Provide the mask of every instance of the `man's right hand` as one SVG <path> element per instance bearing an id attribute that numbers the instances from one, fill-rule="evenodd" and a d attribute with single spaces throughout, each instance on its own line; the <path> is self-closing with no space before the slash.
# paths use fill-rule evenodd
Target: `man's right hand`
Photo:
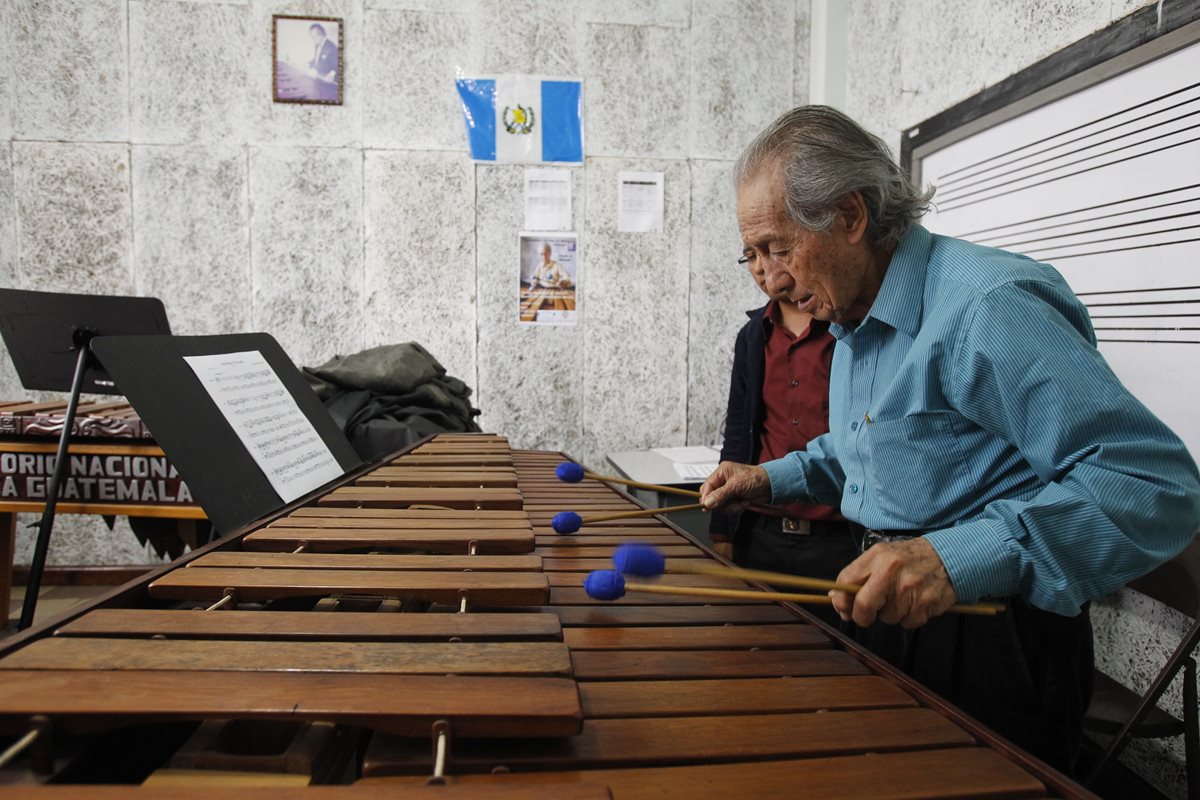
<path id="1" fill-rule="evenodd" d="M 712 541 L 712 547 L 713 551 L 723 558 L 732 562 L 733 558 L 733 544 L 729 541 Z"/>
<path id="2" fill-rule="evenodd" d="M 771 498 L 771 486 L 769 476 L 762 467 L 732 462 L 722 462 L 700 488 L 701 501 L 706 511 L 718 509 L 729 512 L 744 511 L 748 506 L 769 502 Z"/>

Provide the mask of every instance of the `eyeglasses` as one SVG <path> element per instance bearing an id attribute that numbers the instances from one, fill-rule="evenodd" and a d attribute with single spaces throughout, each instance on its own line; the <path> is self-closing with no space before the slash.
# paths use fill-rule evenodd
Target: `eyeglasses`
<path id="1" fill-rule="evenodd" d="M 788 248 L 783 250 L 773 252 L 769 251 L 763 254 L 763 258 L 768 261 L 775 261 L 784 262 L 793 248 Z M 737 261 L 737 265 L 746 266 L 757 261 L 759 257 L 758 253 L 751 252 L 743 254 Z"/>

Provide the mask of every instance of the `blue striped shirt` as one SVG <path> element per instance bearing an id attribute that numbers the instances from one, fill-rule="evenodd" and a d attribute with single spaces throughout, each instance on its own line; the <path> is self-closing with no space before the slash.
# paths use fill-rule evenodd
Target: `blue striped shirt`
<path id="1" fill-rule="evenodd" d="M 875 529 L 923 530 L 945 566 L 960 602 L 1016 594 L 1040 608 L 1065 615 L 1076 615 L 1084 602 L 1112 591 L 1182 550 L 1200 524 L 1200 476 L 1183 443 L 1121 384 L 1097 350 L 1088 312 L 1055 269 L 1021 256 L 933 234 L 915 225 L 896 249 L 872 309 L 858 325 L 830 325 L 837 343 L 831 373 L 830 431 L 799 451 L 764 465 L 772 484 L 773 502 L 804 501 L 839 505 L 845 517 Z"/>

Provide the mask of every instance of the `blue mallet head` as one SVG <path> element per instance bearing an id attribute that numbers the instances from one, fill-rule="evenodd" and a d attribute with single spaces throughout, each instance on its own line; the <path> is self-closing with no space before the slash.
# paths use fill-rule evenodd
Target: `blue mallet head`
<path id="1" fill-rule="evenodd" d="M 651 545 L 636 543 L 627 543 L 618 546 L 614 552 L 613 558 L 614 566 L 618 572 L 639 577 L 654 577 L 662 575 L 665 571 L 665 557 L 659 549 Z"/>
<path id="2" fill-rule="evenodd" d="M 580 483 L 585 477 L 585 470 L 582 465 L 570 461 L 560 463 L 556 469 L 556 475 L 561 481 L 569 483 Z"/>
<path id="3" fill-rule="evenodd" d="M 591 571 L 585 580 L 584 587 L 589 597 L 600 600 L 615 600 L 625 595 L 625 579 L 620 573 L 610 570 Z"/>
<path id="4" fill-rule="evenodd" d="M 565 511 L 557 514 L 552 518 L 551 526 L 558 534 L 571 534 L 577 532 L 580 528 L 582 524 L 582 518 L 576 513 L 572 511 Z"/>

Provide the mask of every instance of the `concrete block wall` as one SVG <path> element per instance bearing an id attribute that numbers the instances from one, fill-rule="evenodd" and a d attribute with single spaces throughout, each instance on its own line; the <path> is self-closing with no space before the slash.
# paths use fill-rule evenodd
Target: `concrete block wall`
<path id="1" fill-rule="evenodd" d="M 300 366 L 385 343 L 418 340 L 474 389 L 483 428 L 507 434 L 517 447 L 565 448 L 598 470 L 610 450 L 712 442 L 723 416 L 734 335 L 761 295 L 734 262 L 740 251 L 730 177 L 732 160 L 755 131 L 807 95 L 808 0 L 8 0 L 0 6 L 0 129 L 0 284 L 28 289 L 159 296 L 178 334 L 267 330 Z M 582 77 L 585 87 L 585 165 L 571 171 L 583 277 L 580 325 L 557 328 L 520 326 L 516 314 L 517 233 L 522 227 L 523 167 L 470 163 L 453 81 L 458 70 L 468 74 L 515 72 Z M 345 104 L 337 107 L 271 103 L 271 15 L 333 16 L 344 19 Z M 51 564 L 145 562 L 149 557 L 123 526 L 111 534 L 97 521 L 62 516 L 50 552 Z M 662 233 L 633 234 L 616 231 L 616 176 L 622 169 L 665 172 L 666 211 Z M 6 354 L 0 353 L 0 398 L 24 397 Z M 33 537 L 22 529 L 17 562 L 30 560 Z"/>
<path id="2" fill-rule="evenodd" d="M 189 335 L 262 329 L 275 335 L 299 365 L 380 344 L 416 339 L 475 389 L 484 428 L 507 434 L 517 447 L 564 448 L 598 469 L 610 450 L 710 442 L 721 422 L 734 334 L 760 295 L 733 263 L 739 250 L 729 173 L 738 149 L 769 120 L 808 97 L 809 1 L 800 0 L 6 0 L 0 11 L 0 202 L 0 285 L 32 289 L 156 295 L 165 300 L 175 331 Z M 1147 0 L 978 0 L 849 0 L 846 110 L 897 148 L 901 131 L 1147 4 Z M 456 72 L 528 72 L 585 79 L 585 165 L 571 172 L 584 279 L 578 327 L 524 328 L 515 322 L 514 270 L 522 218 L 522 167 L 470 164 L 451 82 Z M 346 25 L 345 105 L 338 107 L 271 104 L 270 17 L 277 13 L 342 17 Z M 1134 594 L 1124 593 L 1093 604 L 1099 662 L 1115 674 L 1143 687 L 1179 637 L 1186 621 Z M 138 563 L 151 559 L 125 528 L 110 534 L 97 520 L 63 517 L 50 553 L 51 563 Z M 628 169 L 666 172 L 666 215 L 661 234 L 625 234 L 615 231 L 616 173 Z M 1129 761 L 1171 796 L 1184 797 L 1179 747 L 1135 742 Z M 0 354 L 0 398 L 25 397 L 8 358 Z M 18 562 L 31 556 L 33 537 L 21 532 Z"/>

